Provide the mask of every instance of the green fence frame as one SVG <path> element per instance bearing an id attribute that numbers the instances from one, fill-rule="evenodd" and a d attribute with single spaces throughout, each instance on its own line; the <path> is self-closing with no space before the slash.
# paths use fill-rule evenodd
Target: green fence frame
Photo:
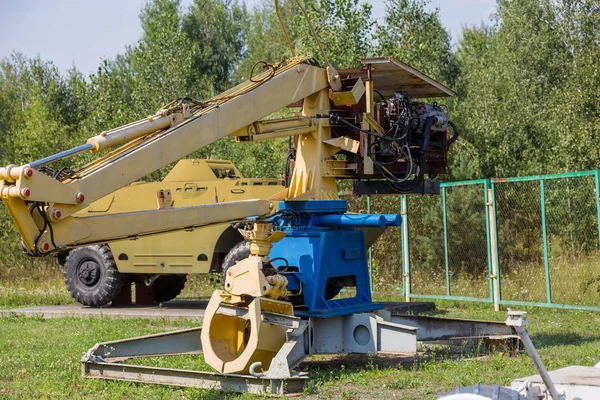
<path id="1" fill-rule="evenodd" d="M 410 219 L 410 196 L 403 195 L 400 199 L 400 209 L 403 220 L 403 225 L 401 230 L 402 252 L 402 272 L 403 277 L 402 294 L 408 302 L 414 299 L 435 299 L 484 302 L 494 304 L 496 311 L 499 305 L 515 305 L 588 310 L 600 311 L 600 306 L 554 303 L 552 299 L 551 280 L 549 264 L 548 243 L 546 220 L 546 201 L 545 184 L 548 180 L 594 176 L 594 181 L 598 239 L 598 246 L 600 250 L 600 170 L 585 171 L 557 174 L 507 178 L 485 179 L 441 183 L 440 188 L 442 200 L 442 210 L 444 241 L 444 252 L 446 295 L 432 295 L 424 293 L 414 293 L 411 289 L 411 276 L 410 253 L 408 227 Z M 539 201 L 541 217 L 541 226 L 544 262 L 544 270 L 546 302 L 538 302 L 511 300 L 506 300 L 502 298 L 500 270 L 498 252 L 498 239 L 496 225 L 496 185 L 501 183 L 529 182 L 534 181 L 539 182 L 540 196 Z M 489 285 L 489 297 L 480 297 L 456 296 L 451 293 L 450 284 L 450 271 L 449 267 L 446 199 L 446 188 L 468 185 L 483 185 L 484 191 L 483 201 L 486 211 L 486 233 Z"/>

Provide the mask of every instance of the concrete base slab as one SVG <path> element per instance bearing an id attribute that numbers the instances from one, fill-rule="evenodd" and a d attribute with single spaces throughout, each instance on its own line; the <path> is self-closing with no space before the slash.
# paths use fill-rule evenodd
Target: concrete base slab
<path id="1" fill-rule="evenodd" d="M 70 317 L 101 317 L 138 318 L 181 318 L 202 319 L 208 300 L 180 300 L 176 299 L 159 305 L 147 306 L 133 306 L 108 306 L 99 308 L 84 306 L 77 304 L 23 308 L 7 310 L 0 310 L 0 316 L 14 315 L 29 316 L 41 316 L 45 318 Z M 395 302 L 384 302 L 384 309 L 399 314 L 405 314 L 409 312 L 416 313 L 433 310 L 436 306 L 431 302 L 417 302 L 413 303 Z"/>
<path id="2" fill-rule="evenodd" d="M 600 368 L 579 366 L 570 366 L 549 372 L 550 377 L 556 388 L 559 393 L 564 393 L 564 400 L 600 399 Z M 513 381 L 511 387 L 516 390 L 517 388 L 521 387 L 527 382 L 544 390 L 545 386 L 540 375 L 526 377 L 517 379 Z"/>
<path id="3" fill-rule="evenodd" d="M 208 301 L 204 300 L 173 300 L 159 305 L 145 306 L 122 306 L 90 307 L 77 304 L 11 309 L 13 310 L 0 310 L 0 315 L 4 316 L 13 314 L 24 316 L 41 316 L 45 318 L 70 317 L 101 317 L 138 318 L 191 318 L 202 319 Z"/>

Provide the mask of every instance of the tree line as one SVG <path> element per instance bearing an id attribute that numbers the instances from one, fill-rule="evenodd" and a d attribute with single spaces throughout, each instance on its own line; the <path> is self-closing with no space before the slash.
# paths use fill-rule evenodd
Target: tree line
<path id="1" fill-rule="evenodd" d="M 428 0 L 385 0 L 385 15 L 379 22 L 373 17 L 371 5 L 360 0 L 303 0 L 329 60 L 336 68 L 358 66 L 362 57 L 392 55 L 454 89 L 459 96 L 447 100 L 452 117 L 462 134 L 450 153 L 450 170 L 443 180 L 452 180 L 551 173 L 597 168 L 600 155 L 600 7 L 596 0 L 497 0 L 496 10 L 486 22 L 463 27 L 461 37 L 454 41 L 440 19 L 440 10 L 431 7 Z M 51 61 L 16 52 L 0 61 L 0 165 L 25 163 L 86 142 L 90 136 L 152 114 L 171 100 L 185 95 L 204 100 L 248 78 L 256 60 L 274 63 L 292 55 L 276 17 L 272 0 L 266 0 L 250 10 L 241 0 L 194 0 L 189 7 L 182 7 L 180 0 L 148 0 L 139 13 L 143 35 L 114 58 L 102 60 L 95 71 L 86 77 L 74 67 L 65 72 L 58 69 Z M 232 159 L 246 176 L 282 177 L 288 148 L 285 140 L 237 145 L 232 139 L 225 139 L 197 152 L 193 156 Z M 323 65 L 323 59 L 295 0 L 279 0 L 280 10 L 297 53 L 312 56 Z M 11 224 L 1 217 L 4 234 L 13 236 Z M 381 207 L 397 208 L 397 200 Z M 161 172 L 149 178 L 160 178 Z"/>
<path id="2" fill-rule="evenodd" d="M 450 100 L 451 117 L 461 129 L 462 136 L 453 153 L 450 179 L 536 174 L 595 168 L 599 157 L 600 79 L 600 8 L 594 0 L 498 0 L 495 14 L 477 26 L 463 27 L 462 36 L 454 45 L 448 32 L 441 22 L 439 9 L 430 9 L 428 0 L 385 0 L 386 13 L 381 21 L 375 21 L 370 4 L 358 0 L 306 0 L 306 8 L 331 63 L 338 68 L 356 66 L 364 56 L 392 55 L 458 91 L 458 98 Z M 0 163 L 27 162 L 83 142 L 88 137 L 150 114 L 174 98 L 186 96 L 205 99 L 247 78 L 254 63 L 259 60 L 273 63 L 291 55 L 275 14 L 272 1 L 268 0 L 251 9 L 238 0 L 196 0 L 185 10 L 178 0 L 149 0 L 140 11 L 143 36 L 114 58 L 103 60 L 95 72 L 86 77 L 74 67 L 63 73 L 51 61 L 16 53 L 0 61 Z M 241 149 L 226 140 L 201 151 L 198 156 L 237 157 L 242 171 L 255 176 L 280 176 L 285 153 L 283 142 L 263 143 Z M 295 0 L 280 0 L 281 12 L 298 53 L 312 56 L 324 63 Z"/>

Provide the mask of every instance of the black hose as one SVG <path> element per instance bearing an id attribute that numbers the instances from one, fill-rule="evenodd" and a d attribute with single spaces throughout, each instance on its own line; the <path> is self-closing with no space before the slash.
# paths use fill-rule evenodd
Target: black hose
<path id="1" fill-rule="evenodd" d="M 430 141 L 431 128 L 434 122 L 434 117 L 430 117 L 426 119 L 423 130 L 423 137 L 420 146 L 421 152 L 418 164 L 418 172 L 413 180 L 400 183 L 394 181 L 388 176 L 384 175 L 391 187 L 400 192 L 409 192 L 417 188 L 424 181 L 425 165 L 429 148 L 432 144 Z M 382 138 L 381 136 L 357 127 L 335 114 L 315 114 L 314 118 L 329 118 L 332 124 L 336 124 L 341 123 L 366 134 L 382 140 L 393 141 L 404 139 L 404 136 L 398 139 L 390 138 Z M 449 121 L 455 132 L 453 138 L 443 142 L 436 142 L 440 148 L 454 142 L 458 136 L 458 131 L 453 123 Z M 383 168 L 383 163 L 374 163 L 374 165 Z"/>
<path id="2" fill-rule="evenodd" d="M 415 189 L 423 182 L 425 173 L 425 165 L 430 142 L 431 127 L 433 124 L 433 118 L 429 117 L 425 122 L 423 132 L 423 138 L 420 145 L 421 151 L 418 167 L 418 172 L 413 180 L 401 183 L 396 183 L 389 179 L 388 182 L 392 188 L 400 192 L 409 192 Z"/>
<path id="3" fill-rule="evenodd" d="M 452 144 L 458 139 L 459 135 L 459 131 L 458 129 L 453 122 L 449 121 L 448 120 L 448 124 L 453 128 L 453 135 L 450 139 L 440 142 L 430 142 L 430 146 L 435 148 L 439 148 L 448 146 Z"/>
<path id="4" fill-rule="evenodd" d="M 271 265 L 274 261 L 280 261 L 280 260 L 285 262 L 285 266 L 286 270 L 290 266 L 288 260 L 286 258 L 282 257 L 277 257 L 270 260 Z M 280 268 L 279 266 L 278 271 L 282 272 L 281 271 Z M 285 272 L 284 270 L 283 272 Z"/>
<path id="5" fill-rule="evenodd" d="M 284 181 L 285 187 L 289 187 L 291 183 L 292 173 L 292 162 L 294 162 L 296 158 L 296 148 L 292 144 L 292 140 L 291 136 L 288 140 L 288 152 L 285 165 L 285 170 L 284 175 L 285 173 Z"/>
<path id="6" fill-rule="evenodd" d="M 384 103 L 387 103 L 387 100 L 386 99 L 380 91 L 376 90 L 373 91 L 378 94 L 381 98 Z"/>

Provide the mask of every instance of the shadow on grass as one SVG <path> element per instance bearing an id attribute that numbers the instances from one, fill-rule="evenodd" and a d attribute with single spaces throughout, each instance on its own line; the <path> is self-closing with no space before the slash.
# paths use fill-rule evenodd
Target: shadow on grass
<path id="1" fill-rule="evenodd" d="M 531 338 L 536 348 L 543 348 L 568 345 L 580 345 L 584 343 L 600 341 L 600 335 L 582 335 L 571 333 L 535 333 Z"/>
<path id="2" fill-rule="evenodd" d="M 438 349 L 421 351 L 417 354 L 382 354 L 372 355 L 368 354 L 322 355 L 310 357 L 295 370 L 309 372 L 309 379 L 305 388 L 305 394 L 319 394 L 321 387 L 327 383 L 339 381 L 351 376 L 351 380 L 359 382 L 368 382 L 388 376 L 389 371 L 415 371 L 425 368 L 429 365 L 450 360 L 479 359 L 493 353 L 490 351 L 474 350 L 462 351 L 452 351 L 447 349 L 437 348 Z"/>

